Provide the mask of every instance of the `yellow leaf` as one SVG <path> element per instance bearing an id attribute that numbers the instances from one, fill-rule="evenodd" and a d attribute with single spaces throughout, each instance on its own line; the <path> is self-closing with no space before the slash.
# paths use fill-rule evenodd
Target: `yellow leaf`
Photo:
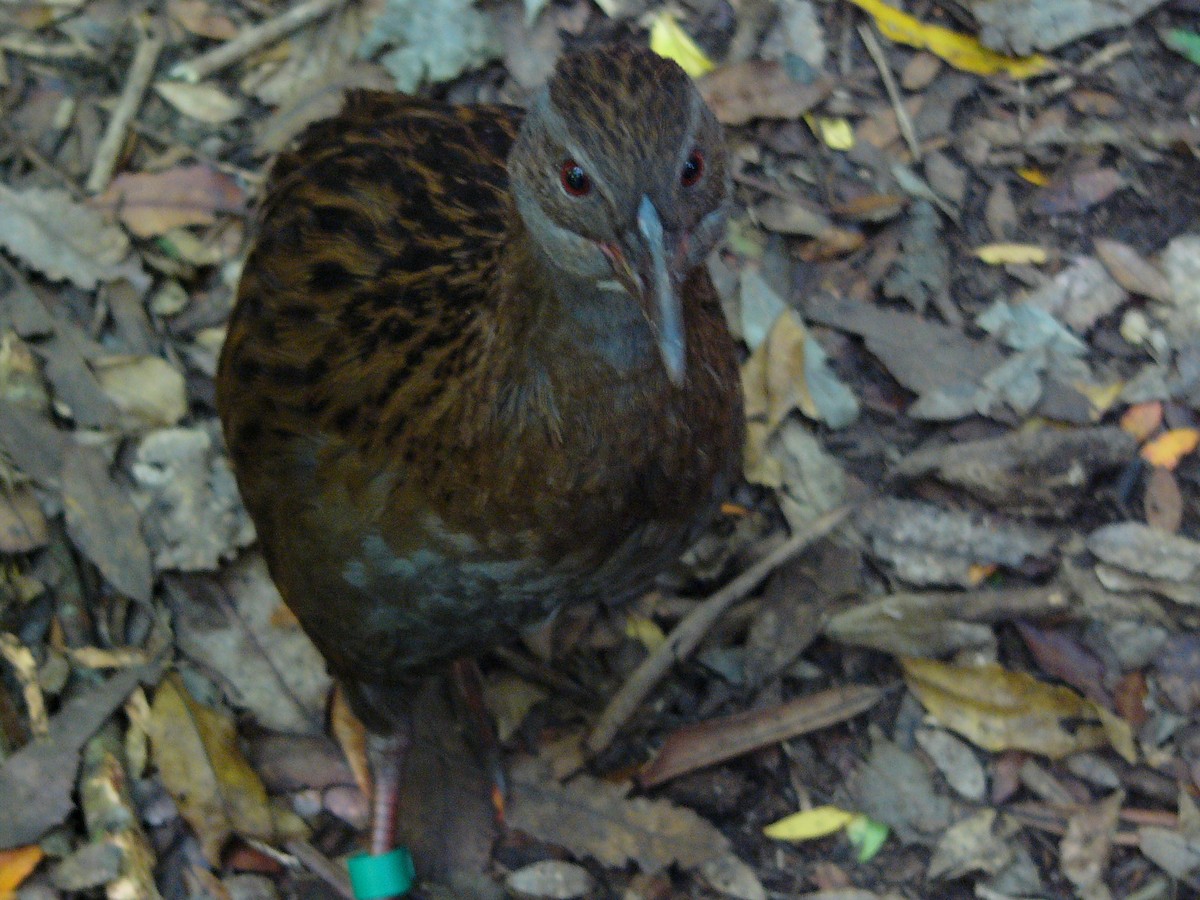
<path id="1" fill-rule="evenodd" d="M 764 827 L 763 834 L 772 839 L 800 842 L 825 837 L 840 831 L 856 819 L 861 818 L 861 814 L 847 811 L 831 805 L 827 805 L 795 813 Z"/>
<path id="2" fill-rule="evenodd" d="M 1045 249 L 1036 245 L 1008 243 L 994 243 L 977 247 L 973 252 L 976 257 L 988 265 L 1030 264 L 1043 265 L 1047 260 L 1047 253 Z"/>
<path id="3" fill-rule="evenodd" d="M 154 697 L 148 726 L 152 755 L 164 784 L 177 803 L 182 815 L 196 832 L 206 858 L 215 865 L 220 861 L 221 849 L 233 833 L 269 841 L 273 828 L 265 787 L 241 753 L 232 718 L 200 703 L 191 696 L 178 674 L 172 674 L 162 682 Z"/>
<path id="4" fill-rule="evenodd" d="M 812 131 L 831 149 L 839 151 L 847 151 L 853 149 L 855 142 L 854 132 L 851 123 L 843 117 L 816 116 L 812 114 L 807 114 L 803 117 Z"/>
<path id="5" fill-rule="evenodd" d="M 1112 748 L 1129 764 L 1134 765 L 1138 763 L 1138 755 L 1132 727 L 1128 721 L 1114 713 L 1099 706 L 1095 707 Z"/>
<path id="6" fill-rule="evenodd" d="M 0 898 L 8 898 L 29 876 L 43 859 L 44 853 L 38 845 L 29 845 L 8 850 L 0 851 Z"/>
<path id="7" fill-rule="evenodd" d="M 1121 379 L 1108 384 L 1092 384 L 1081 381 L 1074 382 L 1073 387 L 1082 395 L 1088 399 L 1092 409 L 1092 420 L 1097 422 L 1117 400 L 1125 388 L 1125 382 Z"/>
<path id="8" fill-rule="evenodd" d="M 774 431 L 765 421 L 752 419 L 746 422 L 746 434 L 743 449 L 743 473 L 746 480 L 751 483 L 777 489 L 783 486 L 783 471 L 781 462 L 769 453 L 766 445 Z"/>
<path id="9" fill-rule="evenodd" d="M 666 640 L 664 632 L 654 621 L 644 616 L 630 614 L 626 617 L 625 628 L 626 636 L 641 643 L 647 650 L 652 652 L 658 649 Z"/>
<path id="10" fill-rule="evenodd" d="M 996 564 L 971 564 L 968 570 L 968 579 L 971 585 L 977 585 L 981 583 L 997 571 L 998 567 Z"/>
<path id="11" fill-rule="evenodd" d="M 1003 72 L 1016 79 L 1024 79 L 1049 71 L 1050 65 L 1044 56 L 1009 57 L 986 48 L 974 37 L 939 26 L 924 24 L 917 19 L 887 5 L 881 0 L 849 0 L 873 17 L 881 33 L 892 41 L 928 51 L 960 70 L 986 76 Z"/>
<path id="12" fill-rule="evenodd" d="M 1200 430 L 1189 428 L 1179 428 L 1170 430 L 1144 445 L 1140 452 L 1141 457 L 1149 463 L 1173 471 L 1183 457 L 1195 451 L 1200 442 Z"/>
<path id="13" fill-rule="evenodd" d="M 1014 749 L 1039 753 L 1054 759 L 1104 745 L 1107 737 L 1095 704 L 1066 687 L 1047 684 L 1023 673 L 1009 671 L 996 664 L 973 667 L 949 665 L 926 659 L 906 658 L 901 661 L 908 686 L 936 720 L 985 749 L 995 751 Z"/>
<path id="14" fill-rule="evenodd" d="M 1035 167 L 1021 167 L 1016 170 L 1017 175 L 1027 182 L 1035 186 L 1042 187 L 1050 183 L 1050 177 L 1046 173 Z"/>
<path id="15" fill-rule="evenodd" d="M 749 419 L 766 415 L 767 432 L 763 437 L 763 443 L 793 409 L 798 409 L 810 419 L 817 419 L 820 413 L 808 388 L 805 366 L 807 330 L 802 320 L 795 311 L 788 309 L 780 313 L 771 326 L 766 338 L 753 352 L 742 368 L 742 378 L 746 404 L 745 414 Z"/>
<path id="16" fill-rule="evenodd" d="M 1162 403 L 1158 401 L 1148 401 L 1130 406 L 1120 418 L 1120 427 L 1140 443 L 1146 440 L 1162 424 L 1163 412 Z"/>
<path id="17" fill-rule="evenodd" d="M 652 51 L 679 64 L 690 77 L 697 78 L 713 70 L 715 65 L 670 14 L 663 12 L 656 16 L 651 27 L 650 40 L 650 47 Z"/>

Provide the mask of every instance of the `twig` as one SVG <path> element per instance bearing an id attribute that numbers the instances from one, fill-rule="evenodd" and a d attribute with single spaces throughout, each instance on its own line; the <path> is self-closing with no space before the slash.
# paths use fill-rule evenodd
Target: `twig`
<path id="1" fill-rule="evenodd" d="M 179 63 L 170 70 L 170 77 L 193 83 L 246 57 L 252 53 L 310 22 L 323 17 L 344 4 L 345 0 L 308 0 L 272 18 L 244 31 L 235 38 L 189 61 Z"/>
<path id="2" fill-rule="evenodd" d="M 899 128 L 912 154 L 914 161 L 920 161 L 922 156 L 919 142 L 911 119 L 906 109 L 883 50 L 870 24 L 861 24 L 858 29 L 864 43 L 880 74 L 896 115 Z"/>
<path id="3" fill-rule="evenodd" d="M 306 841 L 298 839 L 287 842 L 285 846 L 288 852 L 307 868 L 324 881 L 341 897 L 352 900 L 355 896 L 350 886 L 349 880 L 342 868 Z"/>
<path id="4" fill-rule="evenodd" d="M 113 111 L 98 147 L 86 184 L 87 191 L 94 194 L 103 191 L 110 182 L 128 133 L 129 128 L 153 76 L 158 58 L 164 46 L 164 39 L 161 32 L 152 24 L 148 31 L 142 33 L 119 100 Z"/>
<path id="5" fill-rule="evenodd" d="M 627 719 L 673 665 L 689 656 L 712 626 L 731 605 L 744 597 L 777 568 L 833 529 L 845 519 L 851 510 L 847 505 L 819 517 L 700 604 L 676 626 L 663 644 L 638 667 L 608 704 L 586 742 L 587 750 L 594 755 L 604 750 Z"/>

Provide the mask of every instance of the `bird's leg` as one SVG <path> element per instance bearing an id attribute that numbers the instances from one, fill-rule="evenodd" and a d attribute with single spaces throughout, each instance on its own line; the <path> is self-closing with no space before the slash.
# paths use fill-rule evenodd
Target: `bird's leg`
<path id="1" fill-rule="evenodd" d="M 397 819 L 400 791 L 405 763 L 412 742 L 413 728 L 411 712 L 406 711 L 398 717 L 394 730 L 386 734 L 367 733 L 367 749 L 373 777 L 372 818 L 370 853 L 376 857 L 388 853 L 396 847 Z"/>
<path id="2" fill-rule="evenodd" d="M 505 805 L 507 794 L 507 783 L 500 748 L 493 721 L 486 708 L 483 699 L 482 674 L 474 658 L 464 657 L 454 661 L 450 669 L 455 690 L 464 705 L 474 733 L 476 743 L 491 781 L 491 797 L 498 823 L 503 825 L 505 818 Z"/>

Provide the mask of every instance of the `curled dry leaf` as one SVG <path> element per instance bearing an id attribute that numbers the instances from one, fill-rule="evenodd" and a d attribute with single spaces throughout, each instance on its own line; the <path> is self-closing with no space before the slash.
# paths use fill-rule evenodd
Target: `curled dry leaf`
<path id="1" fill-rule="evenodd" d="M 831 616 L 824 629 L 826 635 L 842 644 L 869 648 L 897 655 L 924 656 L 939 656 L 961 650 L 986 648 L 993 644 L 995 638 L 990 625 L 959 620 L 946 602 L 946 593 L 897 593 L 852 605 Z"/>
<path id="2" fill-rule="evenodd" d="M 748 418 L 764 416 L 769 436 L 792 410 L 798 410 L 808 418 L 824 422 L 833 428 L 845 427 L 858 416 L 857 400 L 829 368 L 824 353 L 808 332 L 799 316 L 789 309 L 783 311 L 775 321 L 764 342 L 757 347 L 743 367 L 742 378 L 747 401 L 746 414 Z"/>

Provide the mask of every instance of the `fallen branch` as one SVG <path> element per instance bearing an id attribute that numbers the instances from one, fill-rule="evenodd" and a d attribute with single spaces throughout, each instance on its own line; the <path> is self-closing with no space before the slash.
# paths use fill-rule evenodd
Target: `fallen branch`
<path id="1" fill-rule="evenodd" d="M 345 0 L 309 0 L 257 25 L 244 31 L 235 38 L 202 54 L 194 59 L 177 64 L 170 71 L 170 77 L 194 84 L 211 74 L 245 58 L 257 50 L 278 40 L 292 31 L 323 17 L 344 4 Z"/>

